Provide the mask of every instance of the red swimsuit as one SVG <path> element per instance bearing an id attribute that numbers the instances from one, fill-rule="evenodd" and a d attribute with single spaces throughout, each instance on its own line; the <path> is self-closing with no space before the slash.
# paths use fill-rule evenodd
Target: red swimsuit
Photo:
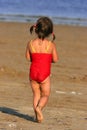
<path id="1" fill-rule="evenodd" d="M 32 64 L 31 62 L 30 71 L 30 79 L 33 80 L 38 81 L 36 82 L 41 82 L 45 80 L 50 74 L 51 65 L 52 59 L 52 54 L 44 53 L 32 53 L 31 56 Z"/>

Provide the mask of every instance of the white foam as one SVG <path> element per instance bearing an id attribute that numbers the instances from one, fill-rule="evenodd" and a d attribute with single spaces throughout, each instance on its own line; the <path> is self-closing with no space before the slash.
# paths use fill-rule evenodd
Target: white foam
<path id="1" fill-rule="evenodd" d="M 62 94 L 66 94 L 66 92 L 62 91 L 56 91 L 56 93 Z"/>
<path id="2" fill-rule="evenodd" d="M 78 95 L 82 95 L 82 93 L 73 91 L 69 92 L 61 91 L 56 91 L 56 93 L 61 94 L 67 94 Z"/>

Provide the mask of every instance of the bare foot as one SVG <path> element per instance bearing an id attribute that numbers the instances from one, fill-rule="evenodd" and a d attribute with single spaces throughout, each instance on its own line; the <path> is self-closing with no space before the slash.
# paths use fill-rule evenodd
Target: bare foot
<path id="1" fill-rule="evenodd" d="M 41 109 L 38 105 L 36 108 L 37 118 L 37 120 L 40 124 L 42 122 L 43 118 L 42 111 L 41 113 Z"/>

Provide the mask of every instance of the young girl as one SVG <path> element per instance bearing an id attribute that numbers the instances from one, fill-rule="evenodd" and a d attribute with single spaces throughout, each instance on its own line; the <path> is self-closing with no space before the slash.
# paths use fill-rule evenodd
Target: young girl
<path id="1" fill-rule="evenodd" d="M 56 62 L 58 61 L 58 57 L 56 47 L 54 42 L 53 44 L 53 40 L 55 39 L 55 36 L 53 32 L 53 24 L 51 20 L 47 17 L 42 17 L 37 20 L 36 24 L 30 27 L 30 33 L 32 34 L 33 31 L 35 31 L 37 38 L 33 40 L 30 41 L 27 46 L 26 51 L 26 58 L 31 61 L 30 72 L 29 76 L 30 78 L 30 82 L 33 93 L 33 105 L 37 121 L 40 122 L 44 119 L 43 118 L 42 110 L 45 106 L 47 104 L 50 93 L 50 76 L 51 66 L 51 62 Z M 52 35 L 53 39 L 52 41 L 50 41 L 46 38 L 48 38 L 50 34 Z"/>

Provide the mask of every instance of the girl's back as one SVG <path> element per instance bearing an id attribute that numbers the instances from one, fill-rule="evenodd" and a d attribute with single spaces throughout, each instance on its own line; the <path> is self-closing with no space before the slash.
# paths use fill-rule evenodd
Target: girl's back
<path id="1" fill-rule="evenodd" d="M 30 46 L 29 46 L 31 54 L 32 53 L 47 53 L 52 54 L 52 49 L 53 51 L 52 45 L 53 43 L 52 42 L 45 39 L 44 40 L 38 39 L 34 39 L 36 40 L 31 41 L 33 40 L 30 41 Z"/>

